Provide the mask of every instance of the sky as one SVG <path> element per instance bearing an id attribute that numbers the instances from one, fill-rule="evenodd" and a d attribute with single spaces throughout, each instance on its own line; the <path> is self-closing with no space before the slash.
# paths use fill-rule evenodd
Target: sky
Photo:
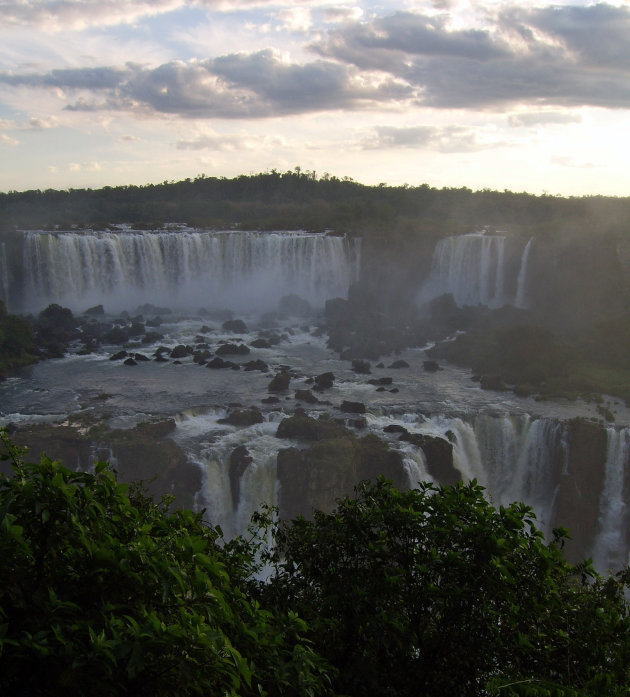
<path id="1" fill-rule="evenodd" d="M 201 175 L 226 177 L 295 168 L 371 184 L 504 189 L 554 195 L 630 195 L 630 2 L 598 3 L 574 0 L 553 3 L 493 0 L 313 0 L 293 3 L 289 0 L 0 0 L 0 191 L 81 188 L 176 181 Z"/>

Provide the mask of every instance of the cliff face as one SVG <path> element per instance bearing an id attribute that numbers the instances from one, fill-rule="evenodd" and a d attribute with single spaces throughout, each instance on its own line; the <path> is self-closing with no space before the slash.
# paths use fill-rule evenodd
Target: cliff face
<path id="1" fill-rule="evenodd" d="M 27 460 L 37 462 L 43 453 L 69 467 L 87 471 L 98 461 L 107 461 L 117 470 L 121 481 L 130 482 L 142 481 L 150 494 L 157 497 L 169 494 L 175 495 L 175 506 L 193 509 L 195 493 L 201 488 L 201 475 L 199 470 L 188 462 L 185 454 L 168 435 L 175 429 L 175 423 L 171 418 L 156 422 L 141 424 L 129 430 L 111 430 L 101 426 L 88 427 L 76 425 L 31 425 L 20 428 L 10 435 L 16 445 L 28 447 Z M 1 462 L 3 470 L 8 471 L 7 462 Z"/>

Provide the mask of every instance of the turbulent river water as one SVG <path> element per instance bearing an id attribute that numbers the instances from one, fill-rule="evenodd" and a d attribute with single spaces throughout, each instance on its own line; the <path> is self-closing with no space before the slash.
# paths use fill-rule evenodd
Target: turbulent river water
<path id="1" fill-rule="evenodd" d="M 322 395 L 320 404 L 302 405 L 312 416 L 324 412 L 343 418 L 339 406 L 344 399 L 364 403 L 367 411 L 363 433 L 373 432 L 402 453 L 410 485 L 430 478 L 422 450 L 389 435 L 382 429 L 396 423 L 410 432 L 440 436 L 453 443 L 454 464 L 464 479 L 477 478 L 497 505 L 521 499 L 535 507 L 543 531 L 565 521 L 558 519 L 558 508 L 573 482 L 571 419 L 601 419 L 595 405 L 582 402 L 544 402 L 481 389 L 467 370 L 444 364 L 438 372 L 425 372 L 423 363 L 427 358 L 422 348 L 408 349 L 399 355 L 382 358 L 383 368 L 373 361 L 370 375 L 358 374 L 326 346 L 326 337 L 318 328 L 322 318 L 316 314 L 304 318 L 278 318 L 274 331 L 285 338 L 270 348 L 252 349 L 249 355 L 228 358 L 241 363 L 257 358 L 267 363 L 271 371 L 211 370 L 198 365 L 189 357 L 165 363 L 151 361 L 128 367 L 109 358 L 120 347 L 103 345 L 97 352 L 82 356 L 72 350 L 65 358 L 43 361 L 0 384 L 0 425 L 63 421 L 71 414 L 82 414 L 107 423 L 111 428 L 126 428 L 155 417 L 174 417 L 176 427 L 172 437 L 201 472 L 202 489 L 196 493 L 198 505 L 207 508 L 229 536 L 243 531 L 252 513 L 262 502 L 275 503 L 278 498 L 276 455 L 288 442 L 275 437 L 278 422 L 298 406 L 293 391 L 310 387 L 304 380 L 331 370 L 335 376 L 334 386 Z M 602 491 L 589 550 L 600 568 L 617 567 L 628 562 L 626 473 L 630 456 L 630 411 L 621 402 L 610 401 L 616 424 L 605 426 L 607 443 L 601 467 Z M 201 335 L 213 351 L 222 342 L 235 341 L 235 335 L 222 329 L 222 320 L 194 312 L 163 315 L 159 341 L 138 349 L 150 357 L 158 346 L 194 345 Z M 232 506 L 229 475 L 229 455 L 237 445 L 246 445 L 253 460 L 242 476 L 238 505 Z M 241 428 L 218 423 L 233 405 L 255 406 L 263 411 L 264 423 Z M 274 405 L 264 404 L 272 374 L 287 367 L 291 372 L 291 389 Z M 260 315 L 240 310 L 237 315 L 249 329 L 237 337 L 248 346 L 258 337 Z M 351 279 L 353 264 L 340 264 L 336 258 L 337 269 L 329 284 L 333 296 Z M 300 265 L 304 290 L 311 286 L 311 301 L 321 306 L 326 288 L 305 279 L 306 265 Z M 368 378 L 392 377 L 392 384 L 380 390 Z M 330 252 L 323 247 L 309 258 L 317 276 L 318 255 Z M 97 284 L 91 281 L 84 297 L 94 300 Z M 50 239 L 29 240 L 31 256 L 35 243 L 50 245 Z M 397 358 L 405 361 L 409 367 L 388 368 Z M 192 283 L 196 268 L 180 271 Z M 40 276 L 37 281 L 41 295 L 43 283 L 53 283 Z M 59 278 L 55 281 L 65 294 L 70 292 Z M 67 251 L 73 241 L 62 239 Z M 123 295 L 115 288 L 116 304 Z M 495 269 L 492 288 L 498 288 Z M 521 278 L 518 293 L 523 298 Z"/>

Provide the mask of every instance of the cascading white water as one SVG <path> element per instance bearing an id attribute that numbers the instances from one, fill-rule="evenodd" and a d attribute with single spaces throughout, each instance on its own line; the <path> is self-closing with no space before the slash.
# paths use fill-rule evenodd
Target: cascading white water
<path id="1" fill-rule="evenodd" d="M 537 514 L 539 526 L 545 533 L 550 532 L 553 523 L 555 495 L 568 453 L 566 442 L 566 423 L 553 419 L 533 418 L 526 414 L 493 416 L 484 414 L 467 421 L 458 417 L 435 416 L 427 418 L 413 426 L 405 422 L 405 427 L 412 431 L 449 439 L 453 444 L 453 464 L 465 480 L 477 479 L 487 490 L 493 501 L 498 505 L 505 505 L 515 501 L 523 501 L 533 507 Z"/>
<path id="2" fill-rule="evenodd" d="M 518 308 L 527 309 L 527 300 L 526 296 L 528 264 L 531 247 L 533 242 L 533 238 L 530 238 L 524 248 L 521 260 L 521 263 L 517 280 L 517 288 L 515 301 L 514 305 Z"/>
<path id="3" fill-rule="evenodd" d="M 431 272 L 420 293 L 420 302 L 426 302 L 431 299 L 450 292 L 459 306 L 483 304 L 492 307 L 498 307 L 505 304 L 504 280 L 505 237 L 498 235 L 488 235 L 484 233 L 472 233 L 467 235 L 448 237 L 438 241 L 433 255 Z"/>
<path id="4" fill-rule="evenodd" d="M 630 561 L 630 546 L 628 540 L 628 525 L 626 499 L 628 494 L 626 484 L 627 469 L 630 464 L 630 428 L 616 429 L 610 426 L 607 430 L 607 454 L 605 468 L 604 488 L 602 492 L 600 504 L 599 529 L 593 551 L 593 558 L 596 568 L 603 570 L 609 568 L 616 570 L 626 567 Z"/>
<path id="5" fill-rule="evenodd" d="M 272 309 L 283 294 L 294 293 L 320 307 L 327 298 L 347 294 L 348 285 L 358 276 L 360 246 L 358 241 L 343 237 L 301 232 L 202 231 L 185 229 L 155 231 L 57 232 L 30 231 L 25 233 L 24 246 L 25 305 L 32 310 L 54 301 L 80 310 L 91 304 L 104 304 L 107 310 L 128 308 L 145 302 L 172 307 L 225 307 L 253 310 Z"/>

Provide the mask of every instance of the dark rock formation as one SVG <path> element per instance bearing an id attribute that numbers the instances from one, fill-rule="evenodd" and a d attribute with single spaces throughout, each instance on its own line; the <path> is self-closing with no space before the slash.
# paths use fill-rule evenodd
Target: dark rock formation
<path id="1" fill-rule="evenodd" d="M 191 347 L 180 344 L 176 346 L 172 349 L 170 353 L 170 357 L 174 359 L 179 359 L 187 356 L 192 355 L 193 351 L 192 351 Z"/>
<path id="2" fill-rule="evenodd" d="M 283 392 L 288 390 L 290 382 L 291 377 L 289 373 L 285 371 L 283 371 L 276 374 L 273 378 L 269 384 L 267 388 L 269 392 Z"/>
<path id="3" fill-rule="evenodd" d="M 294 294 L 290 294 L 281 298 L 278 304 L 278 313 L 284 316 L 305 317 L 312 313 L 312 309 L 310 303 L 306 300 Z"/>
<path id="4" fill-rule="evenodd" d="M 236 509 L 240 498 L 240 483 L 242 476 L 249 465 L 253 460 L 249 453 L 248 449 L 243 445 L 239 445 L 234 449 L 230 455 L 229 472 L 230 485 L 233 508 Z"/>
<path id="5" fill-rule="evenodd" d="M 433 373 L 437 372 L 441 369 L 437 361 L 431 360 L 423 361 L 423 369 L 427 372 Z"/>
<path id="6" fill-rule="evenodd" d="M 462 479 L 461 473 L 454 467 L 453 456 L 453 447 L 452 443 L 445 439 L 423 434 L 411 434 L 405 431 L 400 437 L 401 441 L 409 442 L 422 449 L 426 459 L 427 467 L 429 474 L 441 484 L 453 485 Z"/>
<path id="7" fill-rule="evenodd" d="M 269 368 L 267 364 L 263 361 L 259 359 L 255 360 L 249 361 L 243 364 L 244 371 L 253 371 L 268 372 Z"/>
<path id="8" fill-rule="evenodd" d="M 366 413 L 366 408 L 364 403 L 344 400 L 340 406 L 341 410 L 348 413 L 361 414 Z"/>
<path id="9" fill-rule="evenodd" d="M 399 369 L 406 368 L 410 367 L 408 362 L 405 362 L 407 361 L 401 359 L 397 359 L 389 366 L 387 366 L 391 369 Z"/>
<path id="10" fill-rule="evenodd" d="M 313 394 L 311 390 L 307 389 L 298 389 L 295 393 L 295 400 L 302 401 L 307 403 L 314 404 L 319 402 L 318 398 Z"/>
<path id="11" fill-rule="evenodd" d="M 225 321 L 222 325 L 222 329 L 225 331 L 238 334 L 242 334 L 247 333 L 248 329 L 244 321 L 240 319 L 232 319 Z"/>
<path id="12" fill-rule="evenodd" d="M 353 372 L 360 374 L 371 374 L 371 366 L 369 362 L 365 360 L 359 359 L 353 359 L 352 362 L 352 368 Z"/>
<path id="13" fill-rule="evenodd" d="M 335 377 L 332 372 L 326 372 L 314 377 L 315 389 L 322 390 L 328 389 L 332 387 Z"/>
<path id="14" fill-rule="evenodd" d="M 247 345 L 243 344 L 226 343 L 218 346 L 216 350 L 216 355 L 246 355 L 250 353 L 250 349 Z"/>
<path id="15" fill-rule="evenodd" d="M 264 422 L 263 421 L 263 417 L 260 411 L 255 407 L 249 407 L 251 408 L 237 409 L 233 410 L 224 418 L 218 420 L 218 423 L 245 427 Z"/>

